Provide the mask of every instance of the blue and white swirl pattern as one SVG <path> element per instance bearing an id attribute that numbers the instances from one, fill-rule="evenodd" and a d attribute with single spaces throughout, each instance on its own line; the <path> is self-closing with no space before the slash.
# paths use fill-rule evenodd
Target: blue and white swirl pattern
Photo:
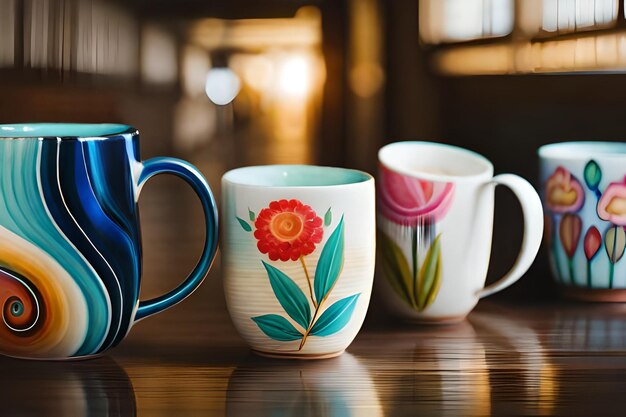
<path id="1" fill-rule="evenodd" d="M 104 140 L 54 139 L 39 139 L 33 138 L 0 140 L 0 305 L 3 319 L 0 323 L 0 351 L 9 355 L 36 358 L 83 356 L 99 353 L 117 344 L 124 337 L 134 318 L 140 274 L 140 240 L 137 217 L 135 168 L 138 158 L 137 139 L 135 134 L 121 134 Z"/>

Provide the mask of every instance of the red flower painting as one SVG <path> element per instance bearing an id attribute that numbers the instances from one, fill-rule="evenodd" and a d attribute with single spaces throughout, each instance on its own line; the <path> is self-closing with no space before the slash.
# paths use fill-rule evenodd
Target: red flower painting
<path id="1" fill-rule="evenodd" d="M 296 199 L 283 199 L 269 202 L 268 207 L 262 209 L 258 215 L 248 207 L 248 217 L 254 224 L 255 229 L 253 234 L 257 241 L 257 247 L 260 252 L 267 255 L 271 261 L 298 261 L 301 265 L 309 292 L 310 302 L 298 284 L 284 271 L 265 261 L 260 261 L 267 274 L 271 288 L 284 313 L 291 318 L 292 323 L 283 315 L 271 313 L 251 317 L 251 319 L 265 335 L 274 340 L 284 342 L 299 341 L 299 347 L 293 352 L 300 352 L 310 336 L 321 337 L 330 336 L 340 331 L 348 324 L 357 304 L 360 293 L 339 299 L 326 308 L 331 293 L 341 274 L 344 262 L 344 216 L 342 215 L 334 230 L 326 240 L 316 261 L 315 274 L 312 278 L 306 265 L 305 257 L 314 252 L 324 237 L 324 228 L 332 224 L 333 215 L 330 206 L 322 219 L 311 207 Z M 236 216 L 237 221 L 245 232 L 250 233 L 253 229 L 248 221 Z"/>
<path id="2" fill-rule="evenodd" d="M 288 200 L 284 199 L 276 201 L 272 201 L 267 208 L 261 210 L 254 224 L 256 228 L 254 235 L 258 241 L 257 246 L 260 252 L 267 255 L 271 261 L 294 261 L 313 252 L 317 244 L 321 243 L 323 236 L 323 221 L 310 206 L 295 199 Z"/>

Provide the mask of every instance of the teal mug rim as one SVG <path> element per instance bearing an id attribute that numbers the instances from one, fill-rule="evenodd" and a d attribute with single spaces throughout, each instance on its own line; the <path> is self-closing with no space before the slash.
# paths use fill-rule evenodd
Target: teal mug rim
<path id="1" fill-rule="evenodd" d="M 49 140 L 104 140 L 127 134 L 137 134 L 137 129 L 129 125 L 113 123 L 18 123 L 16 124 L 0 124 L 0 140 L 40 139 Z"/>
<path id="2" fill-rule="evenodd" d="M 613 142 L 609 141 L 568 141 L 564 142 L 557 142 L 548 144 L 541 146 L 537 149 L 538 156 L 542 159 L 581 160 L 592 158 L 626 158 L 626 142 L 617 141 Z"/>
<path id="3" fill-rule="evenodd" d="M 354 169 L 326 166 L 302 164 L 277 164 L 273 165 L 263 165 L 249 166 L 237 168 L 227 171 L 222 177 L 223 182 L 241 187 L 273 189 L 324 189 L 342 187 L 346 187 L 369 183 L 374 181 L 374 177 L 370 174 L 366 172 Z M 322 171 L 331 172 L 341 175 L 351 175 L 353 179 L 349 179 L 341 181 L 337 181 L 313 183 L 288 185 L 263 184 L 259 182 L 240 180 L 233 178 L 238 175 L 270 170 L 301 170 L 309 170 L 315 181 L 314 171 L 318 173 Z"/>

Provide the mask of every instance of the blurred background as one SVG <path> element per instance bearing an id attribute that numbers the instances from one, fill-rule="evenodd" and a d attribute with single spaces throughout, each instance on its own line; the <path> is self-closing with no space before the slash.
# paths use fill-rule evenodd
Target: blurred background
<path id="1" fill-rule="evenodd" d="M 119 122 L 137 126 L 142 134 L 142 156 L 171 155 L 187 159 L 201 168 L 219 197 L 219 178 L 228 169 L 249 164 L 308 163 L 349 167 L 376 172 L 376 150 L 389 141 L 416 139 L 434 140 L 474 149 L 493 161 L 497 172 L 522 174 L 537 186 L 538 163 L 535 148 L 545 143 L 564 140 L 620 140 L 626 137 L 626 126 L 621 117 L 626 111 L 626 20 L 623 0 L 241 0 L 0 0 L 0 123 L 29 122 Z M 152 296 L 172 287 L 194 263 L 202 243 L 200 208 L 191 191 L 176 179 L 158 178 L 145 189 L 141 200 L 145 249 L 143 295 Z M 521 239 L 521 212 L 511 193 L 498 189 L 495 232 L 490 279 L 500 276 L 514 261 Z M 545 256 L 541 256 L 525 279 L 499 296 L 533 300 L 554 295 Z M 218 309 L 224 305 L 218 278 L 205 287 Z"/>

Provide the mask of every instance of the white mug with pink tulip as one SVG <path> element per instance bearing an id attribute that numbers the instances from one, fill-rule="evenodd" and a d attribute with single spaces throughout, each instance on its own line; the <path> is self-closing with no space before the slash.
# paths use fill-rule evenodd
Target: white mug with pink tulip
<path id="1" fill-rule="evenodd" d="M 626 244 L 626 143 L 606 142 L 566 142 L 547 145 L 539 149 L 541 168 L 542 194 L 545 208 L 546 238 L 549 247 L 550 263 L 553 275 L 568 297 L 593 301 L 626 301 L 626 260 L 622 260 Z"/>
<path id="2" fill-rule="evenodd" d="M 517 281 L 527 270 L 534 260 L 541 243 L 543 228 L 543 211 L 539 197 L 533 187 L 521 177 L 511 174 L 493 175 L 493 166 L 485 157 L 462 148 L 432 142 L 398 142 L 383 147 L 379 152 L 378 218 L 379 246 L 379 263 L 384 279 L 377 280 L 390 308 L 400 316 L 417 321 L 441 323 L 460 321 L 470 312 L 481 298 L 502 290 Z M 520 201 L 524 218 L 524 236 L 520 253 L 512 269 L 500 280 L 485 287 L 491 249 L 494 212 L 494 190 L 497 185 L 504 185 L 510 188 Z"/>

